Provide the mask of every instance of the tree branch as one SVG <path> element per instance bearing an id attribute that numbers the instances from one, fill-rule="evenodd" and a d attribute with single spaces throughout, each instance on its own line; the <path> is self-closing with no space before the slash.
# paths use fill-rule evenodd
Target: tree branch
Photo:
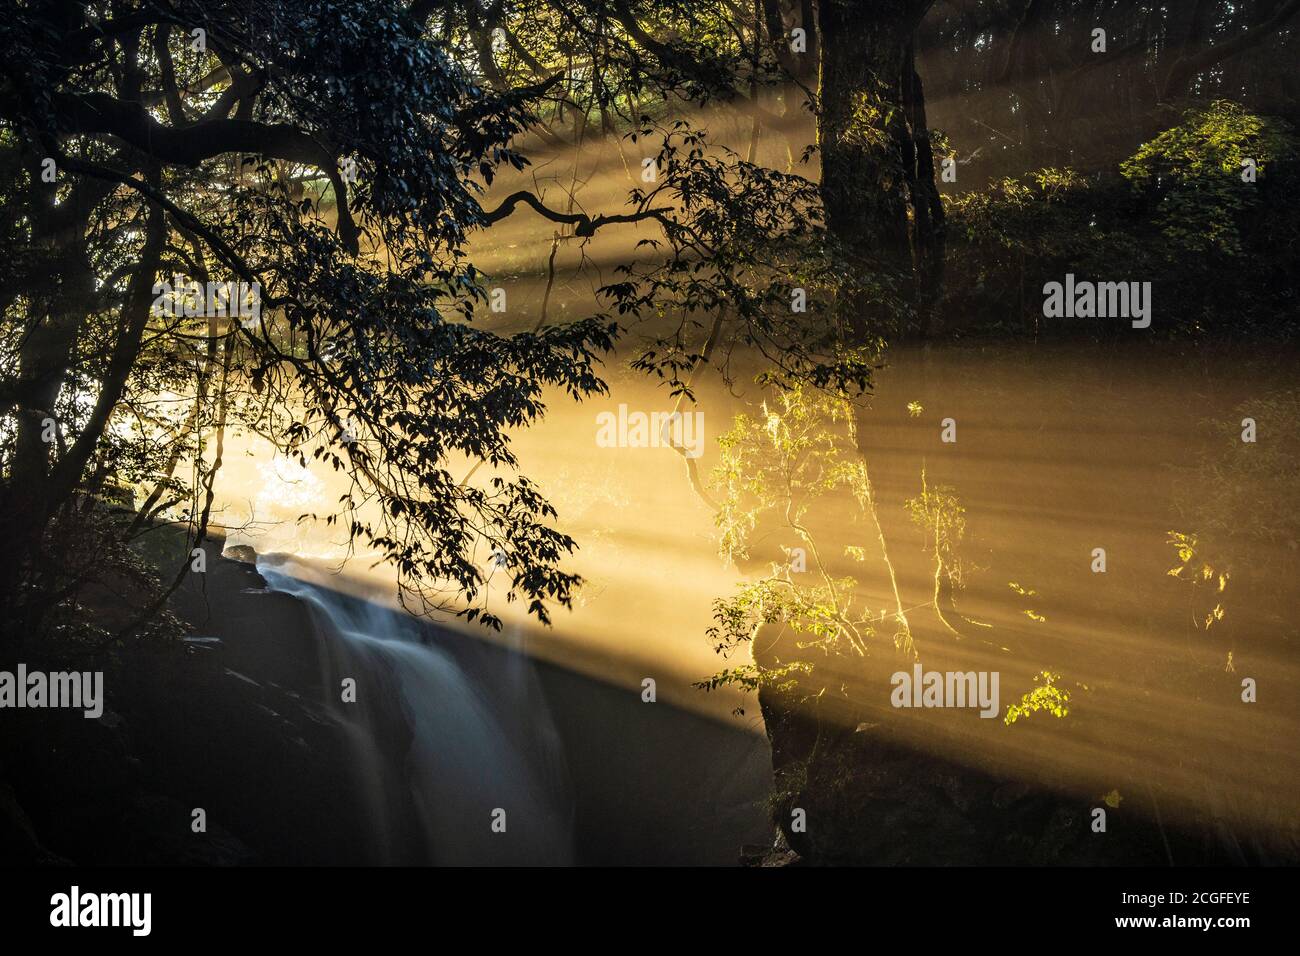
<path id="1" fill-rule="evenodd" d="M 484 213 L 485 224 L 492 224 L 510 216 L 521 202 L 530 207 L 550 221 L 573 226 L 577 237 L 590 237 L 602 226 L 619 223 L 631 223 L 654 219 L 667 226 L 674 224 L 666 216 L 671 210 L 666 207 L 644 209 L 628 214 L 598 215 L 594 219 L 583 213 L 565 213 L 550 209 L 530 191 L 522 190 L 509 195 L 494 211 Z"/>
<path id="2" fill-rule="evenodd" d="M 1210 47 L 1194 55 L 1183 54 L 1171 67 L 1161 93 L 1161 100 L 1166 101 L 1183 93 L 1193 77 L 1204 70 L 1261 42 L 1284 26 L 1300 9 L 1300 0 L 1289 0 L 1270 18 L 1231 40 Z"/>
<path id="3" fill-rule="evenodd" d="M 113 135 L 162 162 L 193 167 L 208 159 L 228 153 L 260 154 L 270 158 L 316 166 L 331 180 L 338 202 L 338 233 L 345 247 L 355 256 L 359 247 L 359 233 L 348 206 L 346 186 L 337 168 L 337 157 L 311 135 L 295 127 L 283 124 L 269 124 L 243 119 L 215 119 L 202 121 L 179 129 L 161 125 L 139 104 L 121 102 L 106 94 L 90 93 L 79 96 L 59 94 L 51 98 L 64 132 Z"/>

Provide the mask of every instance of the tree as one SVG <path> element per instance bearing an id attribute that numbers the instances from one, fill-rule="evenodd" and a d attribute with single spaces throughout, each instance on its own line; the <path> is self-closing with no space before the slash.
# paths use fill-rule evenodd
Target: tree
<path id="1" fill-rule="evenodd" d="M 913 37 L 930 0 L 897 0 L 886 3 L 829 0 L 819 5 L 823 76 L 819 96 L 818 138 L 822 165 L 822 191 L 828 225 L 863 272 L 876 268 L 889 277 L 914 278 L 922 335 L 928 331 L 931 304 L 940 280 L 943 255 L 943 212 L 935 185 L 934 164 L 921 81 L 916 69 Z M 864 319 L 874 314 L 879 322 L 880 308 L 861 300 L 848 303 L 859 339 L 865 332 Z"/>
<path id="2" fill-rule="evenodd" d="M 866 364 L 837 352 L 834 336 L 789 311 L 790 262 L 821 243 L 816 190 L 802 177 L 775 174 L 720 149 L 686 124 L 653 120 L 638 108 L 642 97 L 695 98 L 767 116 L 738 76 L 753 84 L 758 33 L 746 44 L 727 39 L 731 17 L 690 5 L 527 3 L 472 4 L 345 0 L 88 3 L 53 0 L 23 6 L 0 27 L 6 70 L 0 90 L 4 201 L 16 226 L 2 237 L 14 267 L 1 290 L 8 352 L 0 365 L 0 410 L 10 425 L 0 441 L 0 608 L 11 647 L 38 630 L 87 583 L 121 574 L 122 546 L 164 517 L 181 517 L 195 547 L 206 537 L 227 428 L 249 429 L 304 463 L 311 456 L 346 474 L 352 486 L 331 515 L 353 542 L 382 554 L 397 568 L 403 595 L 419 612 L 443 607 L 496 624 L 482 604 L 485 559 L 509 569 L 510 591 L 545 621 L 548 601 L 567 603 L 576 579 L 558 566 L 576 543 L 547 524 L 555 514 L 527 478 L 494 475 L 476 485 L 448 470 L 458 455 L 508 473 L 516 464 L 506 433 L 543 415 L 542 388 L 557 387 L 578 398 L 604 390 L 595 366 L 619 330 L 608 315 L 501 337 L 472 324 L 488 293 L 466 250 L 469 236 L 527 208 L 584 239 L 613 223 L 654 222 L 663 235 L 664 261 L 603 290 L 622 322 L 679 308 L 689 325 L 735 318 L 727 340 L 766 348 L 790 374 L 864 384 Z M 554 208 L 528 189 L 485 209 L 482 196 L 500 171 L 524 169 L 523 136 L 564 142 L 545 109 L 569 110 L 579 137 L 594 109 L 603 127 L 649 140 L 664 174 L 654 188 L 631 190 L 629 211 L 595 214 Z M 641 366 L 688 390 L 679 373 L 703 357 L 680 329 L 641 354 Z M 166 588 L 115 636 L 131 633 L 164 603 Z M 667 30 L 699 29 L 707 50 Z M 187 398 L 179 415 L 164 396 Z"/>
<path id="3" fill-rule="evenodd" d="M 528 123 L 546 83 L 504 91 L 487 91 L 426 37 L 404 7 L 390 0 L 288 0 L 270 4 L 235 2 L 115 4 L 110 10 L 71 1 L 19 7 L 0 28 L 6 67 L 1 89 L 4 199 L 19 226 L 5 238 L 15 266 L 3 289 L 5 354 L 0 391 L 8 424 L 0 450 L 0 527 L 7 544 L 0 566 L 0 604 L 12 648 L 72 589 L 103 571 L 101 547 L 70 566 L 69 534 L 102 502 L 112 481 L 173 480 L 166 467 L 183 448 L 202 473 L 185 510 L 196 542 L 204 536 L 224 429 L 235 422 L 264 434 L 293 456 L 312 455 L 349 474 L 352 486 L 335 515 L 351 537 L 384 553 L 398 568 L 406 594 L 427 608 L 455 595 L 470 618 L 478 616 L 484 552 L 502 554 L 516 595 L 545 621 L 547 600 L 567 602 L 575 579 L 557 566 L 575 543 L 546 524 L 554 512 L 526 478 L 495 477 L 484 489 L 461 482 L 447 468 L 455 453 L 508 469 L 516 464 L 505 432 L 542 415 L 541 388 L 555 385 L 578 397 L 602 390 L 594 362 L 612 343 L 612 327 L 595 319 L 513 336 L 495 336 L 469 323 L 485 293 L 464 251 L 468 233 L 489 223 L 477 194 L 499 169 L 525 163 L 509 143 Z M 188 379 L 194 412 L 169 421 L 157 393 Z M 189 287 L 197 279 L 242 283 L 239 302 L 220 302 Z M 101 546 L 139 528 L 119 521 L 101 528 Z M 186 276 L 178 290 L 163 278 Z"/>

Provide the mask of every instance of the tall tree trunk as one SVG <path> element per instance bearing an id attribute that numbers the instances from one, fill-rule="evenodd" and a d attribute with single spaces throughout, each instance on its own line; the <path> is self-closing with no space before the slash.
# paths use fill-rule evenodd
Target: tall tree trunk
<path id="1" fill-rule="evenodd" d="M 55 444 L 47 440 L 47 420 L 53 420 L 61 439 L 64 425 L 57 421 L 56 404 L 65 385 L 81 328 L 97 300 L 85 240 L 90 208 L 75 191 L 71 200 L 56 206 L 54 185 L 41 185 L 32 202 L 32 242 L 46 252 L 48 294 L 32 296 L 27 332 L 18 351 L 13 410 L 14 440 L 9 471 L 0 484 L 0 575 L 0 626 L 7 636 L 24 632 L 27 626 L 17 609 L 23 568 L 34 555 L 46 514 L 46 493 L 55 458 Z M 32 157 L 32 183 L 41 183 L 38 157 Z"/>
<path id="2" fill-rule="evenodd" d="M 821 73 L 818 139 L 822 165 L 822 195 L 830 231 L 841 242 L 851 268 L 861 277 L 897 283 L 897 292 L 906 299 L 914 295 L 913 215 L 926 220 L 920 242 L 932 251 L 942 212 L 938 211 L 928 130 L 912 125 L 925 119 L 920 84 L 913 67 L 910 42 L 928 3 L 924 0 L 825 0 L 820 6 Z M 888 308 L 875 297 L 859 291 L 843 302 L 845 328 L 854 341 L 863 341 L 889 324 Z"/>
<path id="3" fill-rule="evenodd" d="M 43 418 L 53 418 L 56 399 L 66 384 L 83 324 L 98 302 L 93 287 L 93 273 L 84 255 L 85 220 L 75 217 L 53 241 L 53 259 L 60 267 L 59 284 L 46 320 L 33 331 L 20 354 L 20 377 L 31 377 L 38 385 L 17 409 L 18 428 L 12 471 L 0 494 L 0 610 L 3 649 L 15 648 L 39 623 L 42 605 L 24 600 L 23 583 L 39 557 L 47 528 L 56 511 L 76 493 L 77 488 L 122 394 L 138 354 L 152 304 L 152 289 L 166 239 L 165 215 L 160 206 L 149 207 L 139 266 L 133 273 L 118 324 L 118 334 L 111 347 L 92 410 L 72 443 L 56 457 L 43 437 Z"/>
<path id="4" fill-rule="evenodd" d="M 927 119 L 923 84 L 916 70 L 913 46 L 909 43 L 904 77 L 903 100 L 912 141 L 906 145 L 905 160 L 913 214 L 914 295 L 920 338 L 927 338 L 932 330 L 942 288 L 946 249 L 945 215 L 936 180 L 933 148 Z"/>

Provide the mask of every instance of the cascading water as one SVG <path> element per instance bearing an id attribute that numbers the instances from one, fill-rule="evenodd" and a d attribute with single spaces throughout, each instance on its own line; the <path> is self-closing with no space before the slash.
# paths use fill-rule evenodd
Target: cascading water
<path id="1" fill-rule="evenodd" d="M 482 642 L 464 641 L 454 650 L 437 644 L 430 626 L 402 612 L 343 594 L 309 580 L 311 567 L 281 556 L 260 556 L 257 568 L 271 589 L 298 597 L 309 609 L 319 641 L 327 708 L 340 715 L 348 730 L 362 809 L 367 814 L 374 863 L 424 863 L 441 865 L 516 864 L 564 865 L 572 862 L 572 806 L 561 747 L 530 661 L 516 647 L 478 646 Z M 342 681 L 355 679 L 356 702 L 342 702 Z"/>

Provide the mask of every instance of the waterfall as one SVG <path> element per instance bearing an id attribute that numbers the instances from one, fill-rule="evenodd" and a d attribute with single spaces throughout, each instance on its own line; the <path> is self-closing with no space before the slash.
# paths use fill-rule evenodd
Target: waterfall
<path id="1" fill-rule="evenodd" d="M 502 647 L 435 628 L 403 612 L 346 595 L 314 581 L 311 567 L 289 557 L 261 556 L 257 568 L 271 589 L 295 596 L 308 607 L 319 643 L 326 708 L 344 720 L 353 754 L 358 796 L 369 823 L 373 863 L 568 865 L 573 861 L 572 806 L 562 749 L 530 660 L 517 645 Z M 356 702 L 342 702 L 342 680 L 351 677 L 356 681 Z"/>

